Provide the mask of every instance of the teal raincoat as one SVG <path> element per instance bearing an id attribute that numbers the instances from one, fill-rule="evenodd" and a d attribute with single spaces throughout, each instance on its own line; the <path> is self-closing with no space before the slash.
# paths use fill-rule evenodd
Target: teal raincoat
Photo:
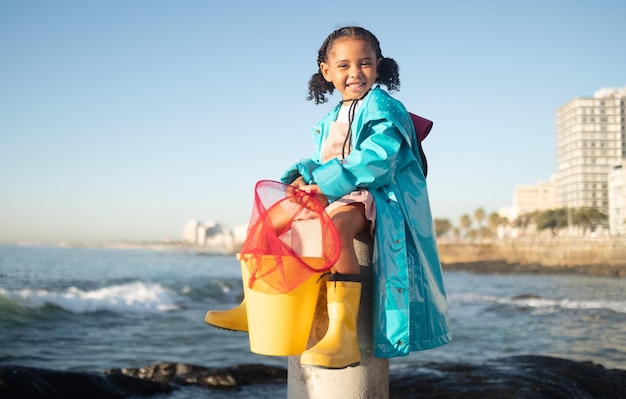
<path id="1" fill-rule="evenodd" d="M 289 184 L 301 175 L 308 184 L 317 184 L 331 202 L 359 188 L 367 189 L 374 197 L 376 209 L 373 261 L 374 294 L 373 303 L 373 332 L 374 356 L 386 358 L 406 355 L 411 351 L 425 350 L 446 344 L 451 340 L 446 299 L 426 184 L 414 128 L 407 111 L 401 103 L 379 87 L 375 87 L 364 97 L 352 123 L 352 150 L 342 163 L 337 158 L 320 165 L 322 149 L 330 130 L 330 124 L 336 120 L 341 103 L 312 129 L 316 150 L 312 158 L 304 159 L 290 167 L 280 179 Z"/>

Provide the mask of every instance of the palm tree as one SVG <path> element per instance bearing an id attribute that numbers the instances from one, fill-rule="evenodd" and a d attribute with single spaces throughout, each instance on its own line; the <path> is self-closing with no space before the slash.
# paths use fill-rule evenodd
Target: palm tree
<path id="1" fill-rule="evenodd" d="M 504 223 L 504 218 L 501 217 L 498 213 L 494 212 L 492 212 L 489 216 L 487 221 L 489 229 L 492 232 L 493 236 L 497 237 L 498 233 L 498 227 Z"/>
<path id="2" fill-rule="evenodd" d="M 465 230 L 465 235 L 467 236 L 470 230 L 472 223 L 472 221 L 469 215 L 467 214 L 463 214 L 460 219 L 460 223 L 461 227 Z"/>
<path id="3" fill-rule="evenodd" d="M 455 227 L 452 229 L 453 235 L 456 241 L 460 240 L 461 234 L 461 232 L 459 228 L 457 227 Z"/>
<path id="4" fill-rule="evenodd" d="M 485 212 L 483 208 L 479 208 L 474 211 L 474 215 L 473 216 L 476 221 L 477 221 L 479 229 L 481 226 L 482 228 L 482 223 L 485 218 Z"/>
<path id="5" fill-rule="evenodd" d="M 514 228 L 515 227 L 521 230 L 523 235 L 525 235 L 530 224 L 534 221 L 535 215 L 532 213 L 526 213 L 524 214 L 518 215 L 512 224 Z"/>
<path id="6" fill-rule="evenodd" d="M 594 231 L 596 227 L 604 223 L 608 220 L 608 216 L 595 208 L 586 207 L 582 207 L 575 210 L 573 214 L 573 224 L 581 226 L 583 229 L 583 235 L 586 235 L 587 230 Z"/>

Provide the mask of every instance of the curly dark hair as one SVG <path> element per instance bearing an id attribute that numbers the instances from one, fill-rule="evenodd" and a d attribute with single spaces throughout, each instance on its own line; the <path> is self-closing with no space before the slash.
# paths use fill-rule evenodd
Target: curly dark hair
<path id="1" fill-rule="evenodd" d="M 383 57 L 378 39 L 370 32 L 364 28 L 353 26 L 337 29 L 329 35 L 319 49 L 317 61 L 318 69 L 317 73 L 313 74 L 309 82 L 309 93 L 306 100 L 314 100 L 317 105 L 328 101 L 326 94 L 332 94 L 335 88 L 332 82 L 326 81 L 321 72 L 320 64 L 327 61 L 328 53 L 336 39 L 343 38 L 356 38 L 363 39 L 371 45 L 376 55 L 376 59 L 381 61 L 378 66 L 376 83 L 386 86 L 389 91 L 398 91 L 400 86 L 399 73 L 399 67 L 394 59 Z"/>

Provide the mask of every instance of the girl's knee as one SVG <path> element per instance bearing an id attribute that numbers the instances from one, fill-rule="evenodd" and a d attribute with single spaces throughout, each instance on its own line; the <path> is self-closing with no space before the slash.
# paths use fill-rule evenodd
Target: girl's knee
<path id="1" fill-rule="evenodd" d="M 363 204 L 350 204 L 337 209 L 330 216 L 340 236 L 354 236 L 364 229 L 367 221 L 365 217 L 365 213 Z"/>

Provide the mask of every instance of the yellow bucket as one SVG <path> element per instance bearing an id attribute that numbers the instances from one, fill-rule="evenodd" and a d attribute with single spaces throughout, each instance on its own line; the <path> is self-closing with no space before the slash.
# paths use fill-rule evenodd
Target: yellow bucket
<path id="1" fill-rule="evenodd" d="M 290 356 L 299 355 L 306 350 L 321 284 L 320 278 L 322 273 L 315 273 L 289 293 L 267 293 L 275 291 L 261 279 L 256 280 L 252 289 L 248 284 L 250 275 L 245 258 L 238 255 L 241 265 L 247 313 L 249 338 L 251 351 L 258 354 L 274 356 Z M 263 256 L 261 261 L 276 262 L 276 257 L 273 255 Z M 288 264 L 290 260 L 285 257 L 283 261 Z M 319 260 L 323 264 L 323 258 Z"/>

